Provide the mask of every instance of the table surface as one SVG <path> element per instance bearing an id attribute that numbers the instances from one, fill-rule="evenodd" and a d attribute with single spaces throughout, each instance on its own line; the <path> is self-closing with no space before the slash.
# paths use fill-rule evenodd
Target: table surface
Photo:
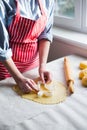
<path id="1" fill-rule="evenodd" d="M 87 130 L 87 122 L 86 124 L 87 118 L 87 88 L 83 87 L 81 84 L 81 80 L 79 80 L 79 71 L 80 73 L 79 65 L 81 61 L 86 60 L 86 59 L 87 58 L 76 55 L 70 55 L 68 57 L 70 61 L 72 71 L 72 75 L 75 81 L 74 85 L 75 93 L 67 97 L 65 101 L 61 103 L 52 105 L 45 105 L 41 104 L 31 101 L 22 98 L 15 93 L 12 89 L 12 87 L 15 83 L 13 79 L 14 78 L 9 78 L 0 82 L 0 130 L 54 130 L 52 129 L 57 130 Z M 54 79 L 65 84 L 66 84 L 64 73 L 64 57 L 47 63 L 47 69 L 51 71 L 53 75 L 53 79 Z M 37 69 L 39 68 L 36 68 L 23 74 L 28 77 L 34 78 L 38 77 L 38 73 Z"/>

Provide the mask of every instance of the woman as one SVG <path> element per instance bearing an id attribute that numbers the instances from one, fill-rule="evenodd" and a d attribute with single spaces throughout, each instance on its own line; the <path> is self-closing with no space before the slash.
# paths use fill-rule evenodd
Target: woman
<path id="1" fill-rule="evenodd" d="M 39 73 L 42 81 L 44 84 L 47 80 L 49 83 L 52 79 L 51 73 L 46 70 L 46 64 L 49 51 L 50 44 L 52 41 L 52 35 L 53 15 L 53 7 L 54 3 L 53 0 L 1 0 L 0 3 L 0 80 L 2 80 L 8 77 L 12 76 L 16 82 L 23 92 L 27 93 L 33 90 L 38 91 L 38 89 L 34 81 L 33 80 L 23 76 L 22 73 L 35 67 L 39 66 Z"/>

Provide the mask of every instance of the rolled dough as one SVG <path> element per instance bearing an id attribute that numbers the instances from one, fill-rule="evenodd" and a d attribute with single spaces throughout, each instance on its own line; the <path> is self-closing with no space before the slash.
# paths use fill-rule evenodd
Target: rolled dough
<path id="1" fill-rule="evenodd" d="M 53 91 L 53 95 L 51 96 L 47 96 L 49 97 L 44 96 L 38 97 L 38 96 L 35 92 L 31 92 L 28 94 L 26 94 L 22 93 L 22 92 L 18 86 L 16 84 L 13 88 L 13 89 L 16 93 L 17 91 L 17 94 L 21 96 L 23 98 L 34 101 L 35 102 L 37 102 L 43 104 L 56 104 L 61 102 L 65 100 L 67 96 L 67 90 L 65 86 L 61 83 L 57 81 L 52 81 L 51 83 L 47 84 L 47 87 L 53 86 L 54 87 Z M 49 91 L 43 86 L 45 85 L 41 84 L 40 89 L 42 91 Z M 36 80 L 36 84 L 37 82 L 39 80 Z"/>

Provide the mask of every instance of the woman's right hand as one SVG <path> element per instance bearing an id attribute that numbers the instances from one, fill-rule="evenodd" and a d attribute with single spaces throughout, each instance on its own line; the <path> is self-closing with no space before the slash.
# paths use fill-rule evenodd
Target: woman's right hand
<path id="1" fill-rule="evenodd" d="M 36 93 L 40 90 L 39 89 L 37 85 L 34 81 L 34 80 L 31 79 L 23 76 L 20 80 L 16 80 L 17 83 L 19 87 L 22 91 L 24 93 L 28 93 L 32 91 L 35 91 Z"/>
<path id="2" fill-rule="evenodd" d="M 26 77 L 22 76 L 23 77 L 19 80 L 16 80 L 17 83 L 19 87 L 22 91 L 24 93 L 28 93 L 32 91 L 35 91 L 36 93 L 40 90 L 39 89 L 37 85 L 34 81 L 35 80 L 30 79 Z"/>
<path id="3" fill-rule="evenodd" d="M 38 87 L 34 81 L 34 80 L 28 78 L 23 76 L 17 68 L 12 59 L 13 58 L 10 58 L 6 60 L 3 62 L 4 65 L 12 76 L 20 88 L 24 93 L 30 93 L 28 92 L 33 91 L 38 92 L 39 91 Z"/>

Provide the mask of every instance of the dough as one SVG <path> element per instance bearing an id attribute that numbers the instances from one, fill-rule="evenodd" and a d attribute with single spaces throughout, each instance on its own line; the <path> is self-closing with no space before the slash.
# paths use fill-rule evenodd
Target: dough
<path id="1" fill-rule="evenodd" d="M 87 68 L 82 70 L 81 70 L 79 74 L 79 79 L 81 79 L 85 76 L 87 76 Z"/>
<path id="2" fill-rule="evenodd" d="M 22 99 L 23 98 L 37 102 L 43 104 L 56 104 L 61 102 L 65 100 L 67 96 L 67 92 L 66 88 L 63 84 L 58 82 L 59 81 L 52 81 L 51 83 L 47 84 L 47 87 L 53 86 L 54 87 L 52 91 L 53 91 L 53 95 L 51 96 L 43 96 L 39 97 L 38 94 L 34 93 L 35 92 L 31 92 L 28 94 L 23 94 L 22 92 L 17 85 L 13 87 L 13 90 L 17 92 L 17 95 L 18 93 L 21 97 L 22 95 Z M 42 83 L 40 86 L 40 90 L 45 92 L 48 91 L 44 86 Z M 39 80 L 36 80 L 36 84 L 37 82 Z"/>
<path id="3" fill-rule="evenodd" d="M 87 87 L 87 75 L 85 75 L 82 79 L 82 85 L 85 87 Z"/>
<path id="4" fill-rule="evenodd" d="M 82 69 L 83 69 L 87 68 L 87 60 L 80 62 L 79 68 Z"/>

